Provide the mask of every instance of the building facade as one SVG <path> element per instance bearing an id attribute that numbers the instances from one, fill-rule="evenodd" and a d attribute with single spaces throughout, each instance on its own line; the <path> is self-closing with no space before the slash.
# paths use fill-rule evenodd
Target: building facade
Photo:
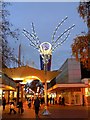
<path id="1" fill-rule="evenodd" d="M 1 72 L 0 73 L 0 106 L 2 103 L 1 104 L 2 100 L 2 97 L 5 97 L 6 101 L 6 103 L 9 103 L 9 100 L 13 98 L 14 94 L 14 92 L 16 89 L 16 83 L 12 80 L 14 79 L 12 79 L 5 74 Z"/>
<path id="2" fill-rule="evenodd" d="M 55 81 L 53 87 L 51 83 L 51 85 L 49 85 L 48 93 L 53 95 L 53 93 L 57 95 L 55 95 L 57 98 L 57 102 L 59 102 L 59 97 L 64 97 L 65 99 L 65 104 L 68 105 L 89 105 L 89 92 L 87 96 L 86 94 L 86 89 L 88 92 L 90 88 L 89 87 L 89 83 L 87 84 L 85 84 L 85 81 L 82 81 L 81 70 L 81 66 L 80 62 L 76 61 L 74 58 L 70 58 L 66 60 L 64 64 L 63 64 L 59 70 L 62 71 L 61 74 L 56 77 L 54 81 Z M 88 77 L 87 79 L 89 79 Z"/>

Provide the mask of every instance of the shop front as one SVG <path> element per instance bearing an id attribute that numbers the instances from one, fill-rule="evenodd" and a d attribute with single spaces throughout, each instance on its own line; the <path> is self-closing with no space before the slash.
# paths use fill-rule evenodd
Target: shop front
<path id="1" fill-rule="evenodd" d="M 85 84 L 77 83 L 79 84 L 57 84 L 52 87 L 53 88 L 48 89 L 49 94 L 53 93 L 57 93 L 56 99 L 57 97 L 57 103 L 59 103 L 59 99 L 60 97 L 63 98 L 64 96 L 65 100 L 65 105 L 87 105 L 87 103 L 85 94 L 84 90 L 85 92 Z"/>
<path id="2" fill-rule="evenodd" d="M 13 80 L 3 73 L 0 73 L 1 77 L 0 78 L 0 106 L 2 103 L 2 97 L 5 97 L 6 101 L 6 103 L 10 102 L 8 101 L 13 98 L 13 94 L 16 89 L 16 84 Z"/>

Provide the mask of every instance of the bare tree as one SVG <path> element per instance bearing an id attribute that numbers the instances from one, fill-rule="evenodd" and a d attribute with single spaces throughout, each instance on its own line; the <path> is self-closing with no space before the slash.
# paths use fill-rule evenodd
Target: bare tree
<path id="1" fill-rule="evenodd" d="M 19 29 L 11 30 L 13 29 L 11 29 L 13 25 L 11 24 L 10 23 L 8 19 L 8 17 L 10 14 L 6 7 L 8 7 L 6 6 L 11 4 L 9 3 L 4 2 L 6 3 L 2 2 L 0 2 L 0 7 L 1 5 L 0 10 L 0 17 L 1 15 L 0 22 L 0 37 L 1 35 L 0 40 L 0 59 L 1 61 L 0 62 L 6 65 L 7 66 L 9 66 L 9 63 L 12 61 L 16 61 L 17 63 L 17 60 L 15 59 L 13 54 L 14 50 L 15 49 L 12 50 L 9 45 L 8 42 L 8 38 L 9 36 L 17 39 L 18 41 Z"/>

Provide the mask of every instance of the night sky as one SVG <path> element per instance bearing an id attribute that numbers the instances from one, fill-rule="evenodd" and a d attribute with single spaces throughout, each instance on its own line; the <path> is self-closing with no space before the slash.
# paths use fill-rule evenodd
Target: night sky
<path id="1" fill-rule="evenodd" d="M 31 27 L 31 25 L 32 21 L 35 25 L 35 29 L 37 34 L 42 44 L 42 42 L 50 42 L 51 44 L 51 39 L 53 32 L 58 24 L 60 22 L 66 17 L 64 16 L 68 16 L 68 18 L 65 23 L 61 26 L 56 35 L 56 38 L 66 29 L 74 24 L 75 24 L 75 26 L 73 30 L 71 30 L 71 33 L 69 37 L 65 43 L 63 43 L 63 45 L 56 49 L 54 53 L 52 55 L 52 67 L 51 65 L 52 70 L 54 70 L 59 69 L 61 65 L 65 62 L 66 59 L 71 57 L 71 44 L 73 43 L 73 39 L 82 32 L 84 31 L 87 32 L 87 27 L 82 18 L 81 19 L 77 11 L 77 8 L 79 4 L 78 2 L 12 2 L 10 6 L 7 7 L 7 8 L 10 12 L 9 20 L 13 25 L 13 30 L 14 28 L 18 28 L 20 29 L 20 33 L 19 40 L 15 42 L 13 39 L 9 38 L 8 37 L 9 43 L 9 45 L 13 48 L 15 48 L 14 51 L 15 56 L 18 57 L 18 47 L 20 43 L 21 45 L 21 58 L 25 65 L 27 63 L 28 65 L 33 66 L 33 62 L 34 64 L 35 62 L 34 67 L 40 69 L 40 59 L 39 52 L 35 49 L 33 47 L 29 46 L 29 40 L 22 34 L 23 28 L 24 28 L 30 32 L 30 33 L 32 32 Z"/>

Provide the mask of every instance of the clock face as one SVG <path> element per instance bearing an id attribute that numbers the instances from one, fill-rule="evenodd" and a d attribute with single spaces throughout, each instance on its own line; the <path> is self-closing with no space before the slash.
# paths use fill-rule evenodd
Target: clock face
<path id="1" fill-rule="evenodd" d="M 40 49 L 42 54 L 51 54 L 51 44 L 48 42 L 43 42 L 42 44 L 41 42 Z"/>
<path id="2" fill-rule="evenodd" d="M 44 50 L 48 50 L 50 48 L 49 45 L 50 44 L 44 43 L 42 46 L 43 51 Z"/>

